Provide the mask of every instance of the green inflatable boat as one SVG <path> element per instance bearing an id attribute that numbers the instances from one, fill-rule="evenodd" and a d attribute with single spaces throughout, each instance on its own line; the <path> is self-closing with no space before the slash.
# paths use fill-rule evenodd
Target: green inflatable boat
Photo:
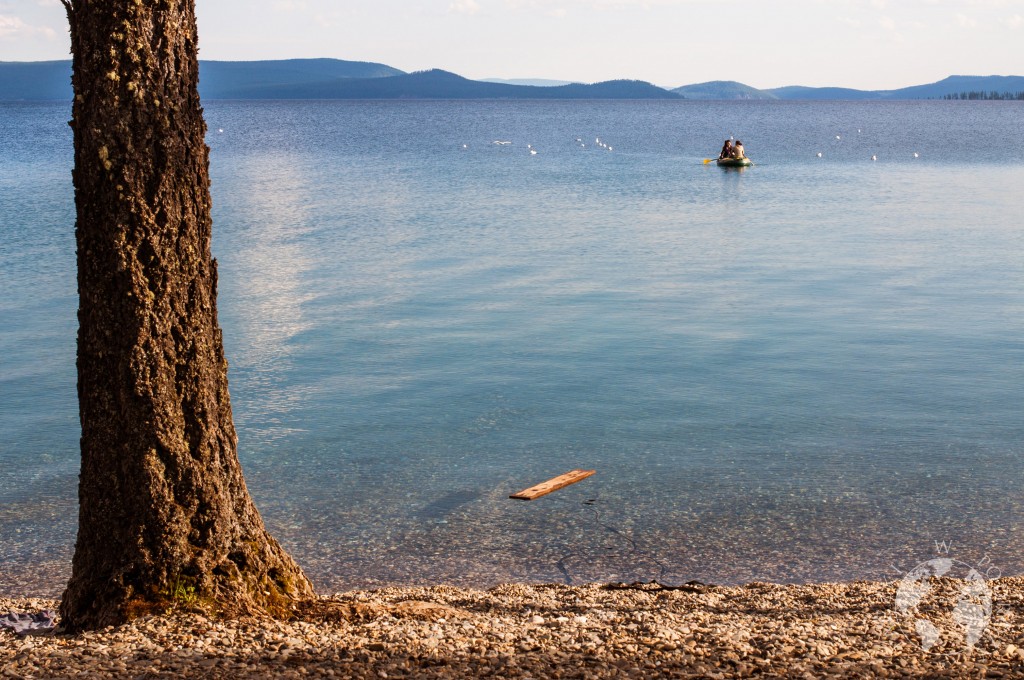
<path id="1" fill-rule="evenodd" d="M 718 166 L 725 167 L 747 167 L 753 165 L 752 161 L 748 158 L 727 158 L 723 159 L 719 158 L 716 162 Z"/>

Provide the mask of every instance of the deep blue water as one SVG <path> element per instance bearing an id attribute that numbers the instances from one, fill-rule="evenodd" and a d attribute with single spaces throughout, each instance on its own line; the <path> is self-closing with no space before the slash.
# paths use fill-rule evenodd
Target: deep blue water
<path id="1" fill-rule="evenodd" d="M 961 559 L 1018 574 L 1024 567 L 1022 460 L 1024 427 L 1024 105 L 1015 102 L 761 103 L 631 102 L 208 102 L 219 300 L 241 456 L 249 486 L 268 524 L 324 591 L 397 583 L 446 582 L 482 586 L 509 580 L 811 581 L 885 577 L 932 555 L 935 541 L 951 542 Z M 75 530 L 78 427 L 74 361 L 76 321 L 71 140 L 65 105 L 0 103 L 0 591 L 57 594 L 67 576 Z M 527 504 L 507 495 L 575 467 L 597 469 L 595 477 Z M 758 165 L 738 173 L 703 164 L 733 134 Z"/>

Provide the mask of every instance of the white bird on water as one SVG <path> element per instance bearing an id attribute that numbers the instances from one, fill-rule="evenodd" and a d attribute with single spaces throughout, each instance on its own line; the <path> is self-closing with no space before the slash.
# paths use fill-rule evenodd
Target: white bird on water
<path id="1" fill-rule="evenodd" d="M 816 154 L 818 158 L 822 158 L 823 154 L 820 152 L 819 152 Z"/>
<path id="2" fill-rule="evenodd" d="M 913 155 L 914 158 L 918 158 L 919 156 L 919 155 L 916 151 Z"/>
<path id="3" fill-rule="evenodd" d="M 533 155 L 537 155 L 537 150 L 531 148 L 530 150 L 530 154 Z"/>
<path id="4" fill-rule="evenodd" d="M 872 155 L 871 158 L 872 161 L 876 161 L 877 160 L 877 156 L 876 155 Z"/>

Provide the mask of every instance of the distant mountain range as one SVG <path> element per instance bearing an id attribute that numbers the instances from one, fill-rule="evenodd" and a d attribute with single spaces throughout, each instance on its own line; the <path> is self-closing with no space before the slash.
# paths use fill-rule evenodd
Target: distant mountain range
<path id="1" fill-rule="evenodd" d="M 1024 93 L 1024 76 L 950 76 L 938 82 L 893 90 L 869 91 L 845 88 L 792 86 L 763 90 L 759 90 L 737 82 L 729 81 L 715 81 L 676 88 L 671 90 L 687 99 L 718 100 L 752 99 L 769 100 L 884 100 L 939 99 L 973 93 L 989 96 L 1015 95 Z"/>
<path id="2" fill-rule="evenodd" d="M 315 89 L 341 80 L 366 79 L 403 75 L 403 71 L 382 64 L 331 59 L 293 59 L 268 61 L 200 61 L 200 96 L 210 99 L 257 98 L 280 99 L 279 88 L 309 87 Z M 0 100 L 58 100 L 71 98 L 71 60 L 37 62 L 0 62 Z"/>
<path id="3" fill-rule="evenodd" d="M 684 86 L 671 90 L 687 99 L 710 100 L 742 100 L 777 99 L 764 91 L 733 81 L 713 81 Z"/>
<path id="4" fill-rule="evenodd" d="M 559 86 L 579 83 L 577 81 L 569 81 L 549 79 L 534 78 L 518 79 L 484 78 L 482 82 L 500 83 L 504 84 L 521 85 L 544 87 Z"/>
<path id="5" fill-rule="evenodd" d="M 577 84 L 544 87 L 477 81 L 470 80 L 449 72 L 436 70 L 374 78 L 340 78 L 327 81 L 232 89 L 232 98 L 245 99 L 515 99 L 672 99 L 679 96 L 671 92 L 642 81 L 618 80 L 587 85 Z"/>
<path id="6" fill-rule="evenodd" d="M 303 86 L 312 88 L 325 87 L 328 83 L 358 79 L 371 79 L 403 75 L 403 71 L 379 63 L 346 61 L 333 59 L 295 59 L 275 61 L 200 61 L 200 93 L 203 98 L 218 99 L 253 98 L 245 94 L 264 94 L 262 98 L 277 99 L 276 89 Z"/>
<path id="7" fill-rule="evenodd" d="M 1024 76 L 952 76 L 936 83 L 893 90 L 870 91 L 842 88 L 817 88 L 798 86 L 761 90 L 733 81 L 715 81 L 668 89 L 637 80 L 615 80 L 591 84 L 535 79 L 474 81 L 439 69 L 409 73 L 382 64 L 331 59 L 298 59 L 270 61 L 200 61 L 200 95 L 206 100 L 225 99 L 680 99 L 713 100 L 878 100 L 1004 97 L 1024 96 Z M 70 100 L 71 61 L 0 62 L 0 100 Z"/>

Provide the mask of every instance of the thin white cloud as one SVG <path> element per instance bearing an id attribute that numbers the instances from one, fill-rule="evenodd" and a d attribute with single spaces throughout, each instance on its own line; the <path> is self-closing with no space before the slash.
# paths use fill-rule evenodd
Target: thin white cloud
<path id="1" fill-rule="evenodd" d="M 43 26 L 33 26 L 26 23 L 19 17 L 6 15 L 0 15 L 0 38 L 36 38 L 42 36 L 48 39 L 52 39 L 56 37 L 56 33 L 52 28 Z"/>
<path id="2" fill-rule="evenodd" d="M 333 16 L 329 16 L 325 14 L 316 14 L 313 19 L 316 25 L 322 28 L 333 28 L 338 24 Z"/>
<path id="3" fill-rule="evenodd" d="M 468 14 L 470 15 L 475 14 L 480 10 L 480 4 L 474 0 L 456 0 L 449 5 L 449 12 L 455 13 Z"/>
<path id="4" fill-rule="evenodd" d="M 542 10 L 547 14 L 559 16 L 565 16 L 572 8 L 597 9 L 627 9 L 631 8 L 648 9 L 653 7 L 676 6 L 699 4 L 710 4 L 712 0 L 506 0 L 506 5 L 514 10 L 529 8 Z"/>
<path id="5" fill-rule="evenodd" d="M 954 9 L 998 8 L 1015 7 L 1024 6 L 1024 0 L 902 0 L 899 4 L 905 7 L 916 4 L 934 7 L 947 7 Z M 890 0 L 866 0 L 868 5 L 878 8 L 892 7 Z M 835 0 L 821 0 L 827 3 Z"/>
<path id="6" fill-rule="evenodd" d="M 26 30 L 27 26 L 20 18 L 0 15 L 0 37 L 11 37 L 19 34 Z"/>
<path id="7" fill-rule="evenodd" d="M 978 20 L 961 13 L 955 14 L 955 19 L 959 27 L 971 29 L 977 28 L 978 24 Z"/>
<path id="8" fill-rule="evenodd" d="M 882 30 L 887 39 L 897 45 L 901 45 L 906 43 L 906 37 L 901 29 L 909 28 L 911 26 L 898 24 L 891 16 L 883 16 L 878 18 L 878 25 Z"/>

